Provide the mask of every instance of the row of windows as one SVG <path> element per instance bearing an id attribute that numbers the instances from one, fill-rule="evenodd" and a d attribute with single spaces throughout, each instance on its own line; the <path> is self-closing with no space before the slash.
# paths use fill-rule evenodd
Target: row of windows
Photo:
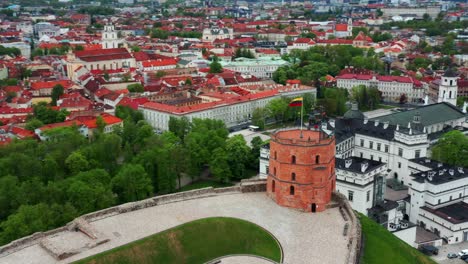
<path id="1" fill-rule="evenodd" d="M 389 151 L 389 145 L 385 144 L 384 147 L 384 152 L 388 153 Z M 374 149 L 374 143 L 373 141 L 369 141 L 369 147 L 370 149 Z M 379 151 L 381 151 L 382 144 L 380 143 L 378 143 L 376 144 L 377 148 L 375 148 Z M 365 143 L 364 139 L 360 139 L 360 146 L 363 147 L 364 147 Z"/>
<path id="2" fill-rule="evenodd" d="M 292 164 L 296 164 L 296 157 L 297 156 L 293 155 L 291 157 L 291 162 Z M 316 155 L 315 158 L 315 163 L 318 164 L 320 163 L 320 155 Z M 277 153 L 275 150 L 274 154 L 274 158 L 276 161 L 277 157 Z"/>

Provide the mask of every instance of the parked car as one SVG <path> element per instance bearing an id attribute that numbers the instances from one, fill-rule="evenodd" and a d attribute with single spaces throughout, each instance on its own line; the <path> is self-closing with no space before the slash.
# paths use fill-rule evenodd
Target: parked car
<path id="1" fill-rule="evenodd" d="M 456 258 L 458 258 L 458 254 L 456 253 L 448 253 L 447 258 L 451 259 Z"/>
<path id="2" fill-rule="evenodd" d="M 460 256 L 460 259 L 465 260 L 465 261 L 468 260 L 468 254 Z"/>
<path id="3" fill-rule="evenodd" d="M 460 257 L 466 255 L 468 255 L 468 249 L 465 249 L 461 251 L 457 254 L 460 256 Z"/>
<path id="4" fill-rule="evenodd" d="M 429 245 L 424 245 L 420 247 L 419 250 L 423 253 L 427 255 L 438 255 L 438 249 L 436 247 Z"/>

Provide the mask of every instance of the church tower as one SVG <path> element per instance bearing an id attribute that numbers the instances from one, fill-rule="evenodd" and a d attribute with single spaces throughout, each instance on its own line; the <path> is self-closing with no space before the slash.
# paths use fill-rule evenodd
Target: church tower
<path id="1" fill-rule="evenodd" d="M 118 48 L 120 43 L 120 41 L 118 37 L 117 32 L 112 24 L 107 24 L 104 26 L 104 30 L 102 32 L 102 47 L 103 49 L 107 49 Z"/>
<path id="2" fill-rule="evenodd" d="M 347 29 L 348 33 L 348 37 L 349 37 L 353 36 L 352 29 L 353 31 L 353 27 L 352 18 L 349 18 L 348 21 Z"/>
<path id="3" fill-rule="evenodd" d="M 457 83 L 458 76 L 457 75 L 452 69 L 453 68 L 449 68 L 444 74 L 441 79 L 440 86 L 439 84 L 438 99 L 438 103 L 442 102 L 446 102 L 450 103 L 455 106 L 456 106 L 458 88 Z"/>

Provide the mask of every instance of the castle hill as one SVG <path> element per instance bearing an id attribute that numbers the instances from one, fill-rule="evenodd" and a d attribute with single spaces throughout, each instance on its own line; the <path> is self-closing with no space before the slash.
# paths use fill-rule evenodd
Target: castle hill
<path id="1" fill-rule="evenodd" d="M 88 0 L 4 0 L 0 8 L 0 264 L 115 264 L 187 264 L 468 264 L 468 6 L 467 1 L 292 1 L 276 0 L 264 1 Z"/>

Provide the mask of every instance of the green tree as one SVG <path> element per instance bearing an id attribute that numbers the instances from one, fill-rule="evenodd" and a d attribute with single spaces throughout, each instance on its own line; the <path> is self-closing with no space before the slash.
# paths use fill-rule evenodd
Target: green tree
<path id="1" fill-rule="evenodd" d="M 111 178 L 108 172 L 102 169 L 94 169 L 78 173 L 75 177 L 68 179 L 69 185 L 67 189 L 67 195 L 70 203 L 74 205 L 80 213 L 84 213 L 109 207 L 113 205 L 115 200 L 111 188 Z"/>
<path id="2" fill-rule="evenodd" d="M 229 182 L 232 175 L 231 170 L 229 164 L 228 156 L 225 150 L 221 148 L 218 148 L 213 151 L 213 158 L 210 162 L 210 171 L 214 178 L 223 183 L 225 182 Z"/>
<path id="3" fill-rule="evenodd" d="M 454 130 L 444 134 L 437 142 L 432 149 L 432 158 L 439 161 L 455 166 L 468 167 L 468 137 L 461 132 L 462 131 Z"/>
<path id="4" fill-rule="evenodd" d="M 28 130 L 33 131 L 37 128 L 42 127 L 44 125 L 40 120 L 36 118 L 32 118 L 27 121 L 25 128 Z"/>
<path id="5" fill-rule="evenodd" d="M 75 151 L 69 155 L 65 161 L 65 163 L 69 172 L 73 175 L 81 171 L 85 171 L 89 168 L 89 163 L 84 155 L 78 151 Z"/>
<path id="6" fill-rule="evenodd" d="M 286 113 L 288 109 L 288 102 L 281 98 L 277 98 L 268 102 L 265 108 L 266 108 L 269 114 L 274 118 L 276 122 L 283 122 L 285 118 Z"/>
<path id="7" fill-rule="evenodd" d="M 19 192 L 19 187 L 18 178 L 14 176 L 9 175 L 0 178 L 0 220 L 5 218 L 9 215 L 17 208 L 18 204 L 17 204 Z"/>
<path id="8" fill-rule="evenodd" d="M 232 175 L 235 179 L 242 179 L 246 177 L 245 171 L 248 164 L 250 160 L 250 148 L 248 147 L 244 138 L 242 135 L 236 135 L 229 138 L 226 142 L 226 147 L 227 159 L 229 163 L 231 169 Z"/>
<path id="9" fill-rule="evenodd" d="M 57 100 L 63 95 L 64 91 L 64 87 L 62 85 L 58 84 L 53 87 L 51 95 L 52 101 L 52 105 L 56 106 L 57 104 Z"/>
<path id="10" fill-rule="evenodd" d="M 209 72 L 212 73 L 222 73 L 223 71 L 222 65 L 218 62 L 218 58 L 214 56 L 213 61 L 210 65 L 210 69 Z"/>
<path id="11" fill-rule="evenodd" d="M 117 194 L 120 202 L 128 202 L 135 201 L 147 198 L 153 193 L 153 189 L 150 178 L 141 165 L 127 164 L 122 167 L 118 173 L 112 180 L 112 187 L 113 191 Z"/>
<path id="12" fill-rule="evenodd" d="M 144 87 L 143 85 L 139 83 L 134 83 L 136 84 L 131 84 L 127 86 L 128 91 L 131 92 L 136 93 L 140 93 L 144 92 Z"/>
<path id="13" fill-rule="evenodd" d="M 189 133 L 190 129 L 190 122 L 188 118 L 184 116 L 185 117 L 178 118 L 170 116 L 169 122 L 168 126 L 170 131 L 180 138 L 182 142 L 184 142 L 185 136 Z"/>
<path id="14" fill-rule="evenodd" d="M 106 123 L 102 117 L 103 116 L 99 116 L 96 118 L 96 122 L 97 128 L 99 132 L 99 133 L 103 133 L 107 124 Z"/>
<path id="15" fill-rule="evenodd" d="M 53 213 L 49 207 L 49 206 L 44 203 L 33 205 L 24 205 L 20 206 L 16 213 L 9 216 L 8 219 L 0 224 L 0 227 L 2 231 L 0 234 L 0 243 L 4 244 L 15 239 L 40 231 L 44 231 L 49 229 L 55 227 Z"/>
<path id="16" fill-rule="evenodd" d="M 262 107 L 257 107 L 259 108 L 255 108 L 252 114 L 252 124 L 259 127 L 259 129 L 263 130 L 265 127 L 265 120 L 268 115 L 268 113 L 266 113 L 266 109 Z"/>

